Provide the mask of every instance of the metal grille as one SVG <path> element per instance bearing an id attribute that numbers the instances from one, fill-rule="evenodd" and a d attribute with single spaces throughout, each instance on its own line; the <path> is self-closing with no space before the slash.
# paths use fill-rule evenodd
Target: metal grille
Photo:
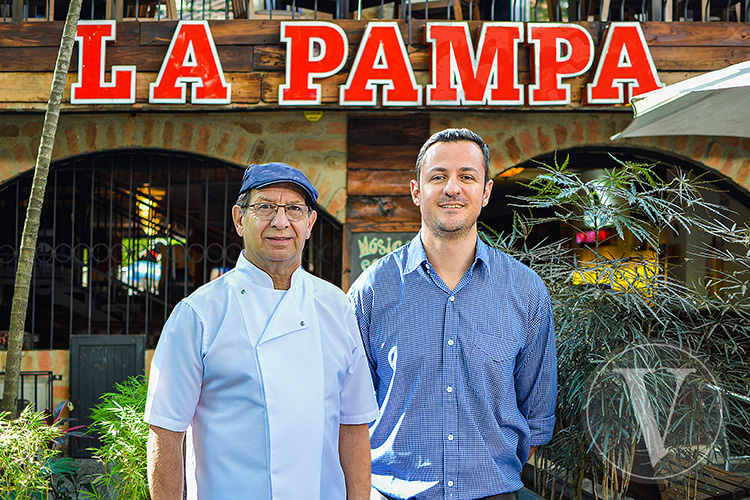
<path id="1" fill-rule="evenodd" d="M 53 389 L 52 391 L 54 377 L 53 373 L 49 371 L 30 371 L 20 373 L 19 389 L 18 396 L 18 408 L 19 412 L 31 405 L 33 410 L 38 411 L 42 411 L 46 410 L 52 412 L 53 408 Z M 0 391 L 4 386 L 5 372 L 0 372 Z"/>
<path id="2" fill-rule="evenodd" d="M 80 157 L 55 164 L 50 173 L 38 239 L 27 320 L 27 348 L 68 348 L 71 334 L 146 334 L 149 346 L 154 346 L 162 326 L 174 306 L 198 287 L 232 268 L 242 248 L 242 242 L 236 233 L 230 213 L 244 173 L 240 168 L 215 160 L 175 153 L 147 151 L 129 151 Z M 18 251 L 31 181 L 30 174 L 0 187 L 0 270 L 0 333 L 8 328 Z M 339 285 L 341 274 L 342 228 L 337 221 L 319 209 L 318 221 L 303 256 L 303 265 L 312 273 Z"/>

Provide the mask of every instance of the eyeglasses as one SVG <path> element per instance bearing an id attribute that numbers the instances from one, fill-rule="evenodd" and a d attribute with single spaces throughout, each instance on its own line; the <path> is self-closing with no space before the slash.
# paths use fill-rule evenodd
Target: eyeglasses
<path id="1" fill-rule="evenodd" d="M 261 220 L 270 220 L 275 217 L 279 208 L 283 208 L 287 218 L 291 221 L 302 221 L 309 213 L 310 209 L 307 205 L 295 204 L 285 204 L 287 205 L 270 203 L 256 203 L 245 206 L 250 209 L 257 218 Z"/>

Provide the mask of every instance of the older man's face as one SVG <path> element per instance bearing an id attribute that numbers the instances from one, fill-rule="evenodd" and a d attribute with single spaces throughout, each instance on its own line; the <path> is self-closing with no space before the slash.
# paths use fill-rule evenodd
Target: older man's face
<path id="1" fill-rule="evenodd" d="M 238 234 L 243 238 L 246 259 L 265 271 L 282 269 L 292 273 L 301 263 L 305 240 L 310 236 L 317 214 L 305 208 L 303 217 L 299 220 L 291 220 L 284 208 L 280 207 L 270 219 L 263 218 L 251 205 L 258 204 L 295 205 L 306 205 L 304 191 L 294 183 L 280 183 L 252 190 L 249 202 L 251 206 L 243 211 L 238 205 L 233 208 L 233 217 Z"/>

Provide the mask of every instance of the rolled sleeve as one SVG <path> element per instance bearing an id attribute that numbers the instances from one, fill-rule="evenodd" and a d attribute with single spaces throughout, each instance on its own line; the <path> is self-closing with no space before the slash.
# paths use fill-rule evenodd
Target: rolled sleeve
<path id="1" fill-rule="evenodd" d="M 551 439 L 554 427 L 557 395 L 557 367 L 554 323 L 550 297 L 540 278 L 529 302 L 529 316 L 524 349 L 516 376 L 516 390 L 518 407 L 527 420 L 530 431 L 530 446 L 539 446 L 547 443 Z"/>
<path id="2" fill-rule="evenodd" d="M 552 437 L 555 420 L 555 416 L 533 419 L 529 419 L 528 423 L 531 435 L 530 440 L 530 446 L 541 446 L 548 443 Z"/>

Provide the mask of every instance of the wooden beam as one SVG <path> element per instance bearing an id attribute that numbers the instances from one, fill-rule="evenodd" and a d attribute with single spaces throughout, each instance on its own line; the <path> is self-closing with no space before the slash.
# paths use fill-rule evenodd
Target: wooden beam
<path id="1" fill-rule="evenodd" d="M 418 207 L 414 205 L 410 196 L 349 196 L 347 206 L 347 221 L 352 222 L 418 222 L 420 218 Z"/>
<path id="2" fill-rule="evenodd" d="M 348 169 L 348 178 L 347 191 L 349 196 L 356 195 L 387 195 L 410 196 L 410 182 L 414 177 L 413 170 L 354 170 Z"/>

